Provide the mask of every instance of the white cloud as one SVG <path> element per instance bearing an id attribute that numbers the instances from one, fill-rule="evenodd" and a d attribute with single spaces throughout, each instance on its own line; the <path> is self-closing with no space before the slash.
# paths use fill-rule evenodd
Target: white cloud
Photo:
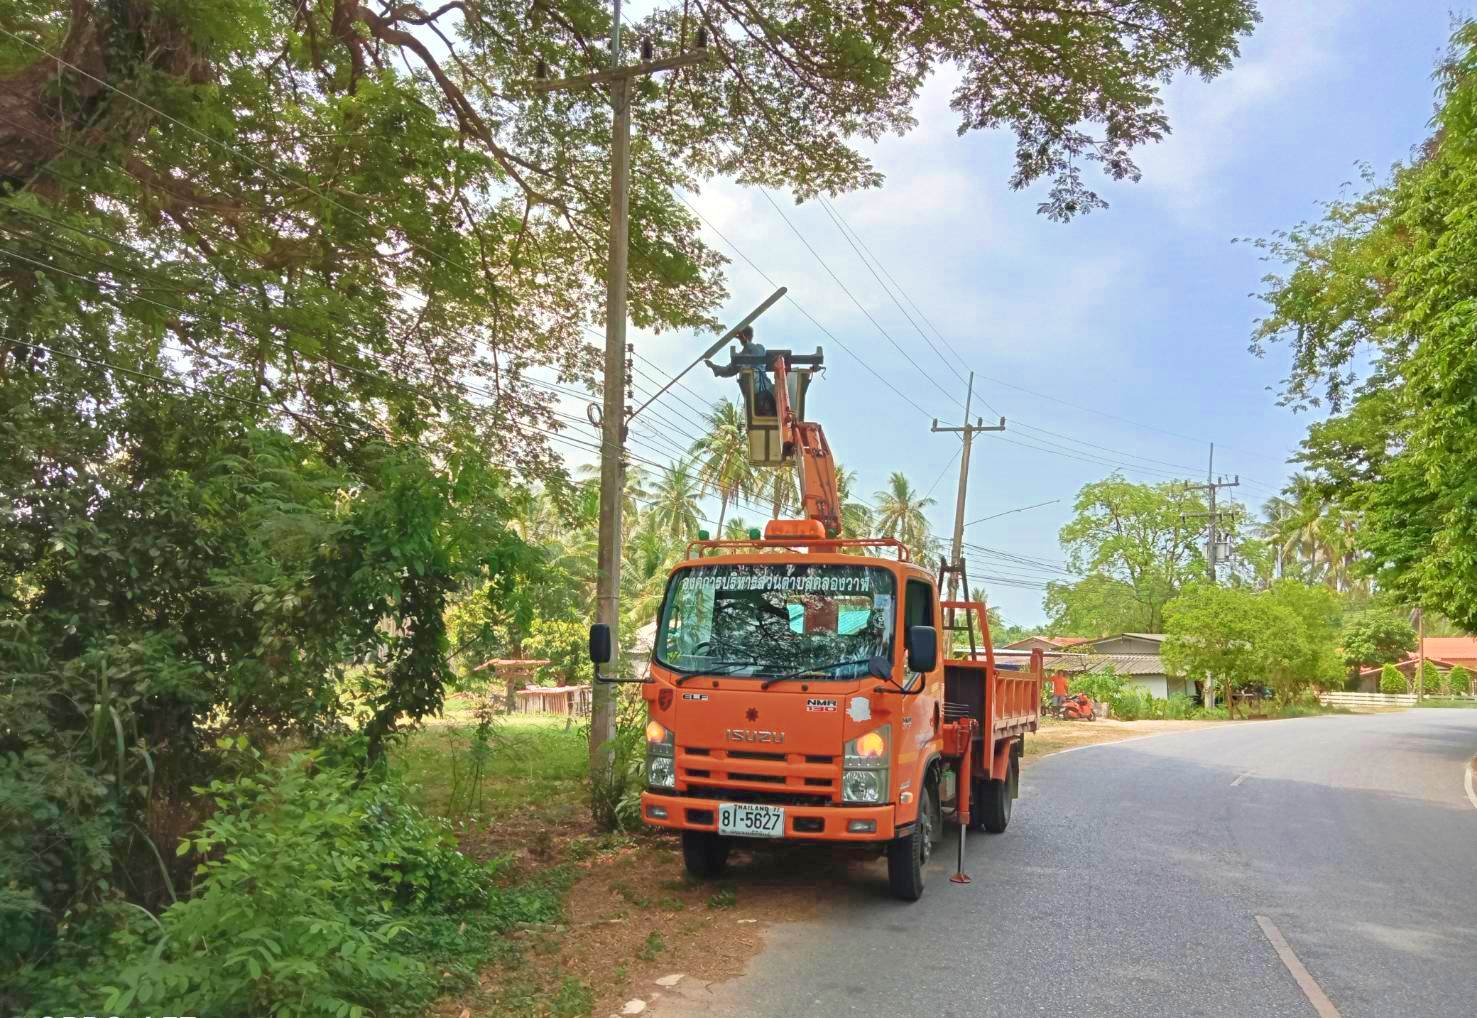
<path id="1" fill-rule="evenodd" d="M 1210 81 L 1181 77 L 1166 91 L 1166 106 L 1173 132 L 1165 141 L 1139 150 L 1134 156 L 1145 176 L 1140 186 L 1160 196 L 1175 210 L 1184 213 L 1215 207 L 1222 196 L 1213 181 L 1218 171 L 1247 153 L 1246 137 L 1263 134 L 1283 103 L 1295 100 L 1298 89 L 1339 72 L 1338 35 L 1349 11 L 1347 0 L 1324 0 L 1320 3 L 1267 5 L 1263 23 L 1243 46 L 1243 55 L 1228 72 Z"/>

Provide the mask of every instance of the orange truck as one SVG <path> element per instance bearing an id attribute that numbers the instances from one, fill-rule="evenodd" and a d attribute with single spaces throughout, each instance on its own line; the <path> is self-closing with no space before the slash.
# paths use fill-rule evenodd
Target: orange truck
<path id="1" fill-rule="evenodd" d="M 698 539 L 672 572 L 661 607 L 650 666 L 641 690 L 650 715 L 645 731 L 647 788 L 640 801 L 645 823 L 680 832 L 686 869 L 699 878 L 720 874 L 734 845 L 787 841 L 851 846 L 886 855 L 890 888 L 901 899 L 916 900 L 923 892 L 925 867 L 949 820 L 960 825 L 958 880 L 962 880 L 964 829 L 1003 832 L 1010 819 L 1025 734 L 1037 729 L 1043 674 L 1039 651 L 1027 672 L 996 667 L 983 603 L 941 600 L 938 578 L 910 559 L 907 547 L 892 539 L 837 538 L 834 467 L 819 427 L 800 418 L 807 378 L 792 382 L 794 361 L 788 351 L 771 351 L 778 405 L 772 419 L 750 415 L 751 450 L 756 463 L 772 457 L 799 470 L 807 519 L 773 521 L 746 541 Z M 599 624 L 591 630 L 591 656 L 598 666 L 611 658 L 611 633 Z M 820 352 L 806 356 L 806 368 L 819 367 Z"/>

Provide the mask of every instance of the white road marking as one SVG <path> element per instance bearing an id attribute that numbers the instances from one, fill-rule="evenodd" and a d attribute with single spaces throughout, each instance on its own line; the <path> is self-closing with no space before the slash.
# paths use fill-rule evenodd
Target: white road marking
<path id="1" fill-rule="evenodd" d="M 1256 915 L 1255 919 L 1270 943 L 1320 1018 L 1341 1018 L 1340 1013 L 1290 947 L 1278 928 L 1267 917 Z"/>
<path id="2" fill-rule="evenodd" d="M 1231 783 L 1231 787 L 1238 787 L 1252 772 L 1248 771 L 1241 774 Z"/>
<path id="3" fill-rule="evenodd" d="M 1477 776 L 1477 756 L 1474 756 L 1467 766 L 1465 777 L 1465 788 L 1466 794 L 1473 807 L 1477 809 L 1477 789 L 1474 789 L 1474 776 Z"/>

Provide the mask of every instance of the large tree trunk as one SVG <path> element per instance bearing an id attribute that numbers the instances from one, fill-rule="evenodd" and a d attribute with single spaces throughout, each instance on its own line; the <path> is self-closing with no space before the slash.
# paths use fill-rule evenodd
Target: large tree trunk
<path id="1" fill-rule="evenodd" d="M 102 23 L 87 0 L 72 0 L 69 31 L 54 53 L 62 62 L 35 50 L 35 60 L 16 73 L 0 81 L 0 179 L 19 188 L 31 184 L 47 164 L 65 151 L 66 137 L 82 130 L 96 115 L 98 105 L 106 101 L 106 89 L 94 78 L 106 80 L 108 70 L 104 52 Z"/>

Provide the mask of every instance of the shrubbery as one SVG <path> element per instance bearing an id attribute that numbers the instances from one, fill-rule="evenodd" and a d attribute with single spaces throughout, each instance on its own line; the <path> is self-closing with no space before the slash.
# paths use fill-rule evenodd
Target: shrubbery
<path id="1" fill-rule="evenodd" d="M 1456 665 L 1450 671 L 1447 677 L 1448 683 L 1452 692 L 1464 694 L 1470 692 L 1472 684 L 1472 677 L 1470 672 L 1461 665 Z"/>
<path id="2" fill-rule="evenodd" d="M 394 782 L 361 782 L 355 769 L 325 765 L 318 754 L 302 753 L 203 788 L 215 811 L 180 847 L 199 860 L 190 894 L 155 916 L 136 906 L 112 903 L 64 942 L 45 968 L 20 973 L 30 1005 L 47 1013 L 133 1013 L 168 1003 L 174 1012 L 233 1018 L 262 1015 L 337 1018 L 417 1012 L 455 981 L 469 980 L 497 934 L 521 921 L 551 921 L 559 912 L 558 872 L 547 885 L 510 891 L 499 886 L 499 865 L 475 862 L 458 852 L 443 822 L 426 817 L 408 804 Z"/>
<path id="3" fill-rule="evenodd" d="M 1431 661 L 1427 660 L 1422 664 L 1421 673 L 1422 692 L 1427 696 L 1439 695 L 1442 690 L 1442 678 L 1435 665 Z"/>
<path id="4" fill-rule="evenodd" d="M 1379 692 L 1389 694 L 1403 694 L 1409 692 L 1405 676 L 1392 664 L 1387 663 L 1381 667 L 1379 683 Z"/>

